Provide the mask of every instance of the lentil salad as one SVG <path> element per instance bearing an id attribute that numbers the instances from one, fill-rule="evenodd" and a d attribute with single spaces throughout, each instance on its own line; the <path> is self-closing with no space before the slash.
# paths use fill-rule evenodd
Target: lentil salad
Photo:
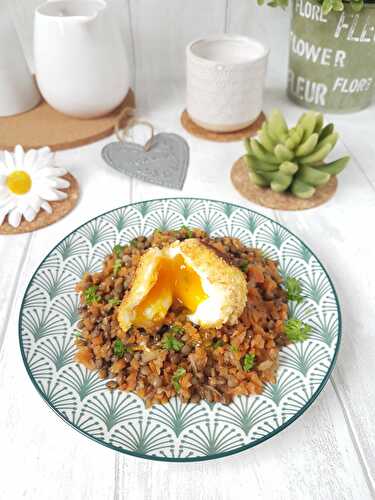
<path id="1" fill-rule="evenodd" d="M 280 348 L 290 343 L 289 326 L 294 328 L 294 341 L 304 340 L 308 333 L 307 325 L 295 323 L 288 325 L 288 293 L 293 284 L 294 300 L 299 299 L 298 283 L 290 281 L 284 284 L 275 262 L 263 256 L 260 250 L 247 247 L 236 238 L 224 237 L 212 238 L 201 230 L 184 227 L 177 231 L 155 231 L 150 237 L 140 236 L 124 246 L 116 245 L 111 253 L 104 259 L 102 271 L 92 274 L 86 273 L 75 289 L 80 295 L 80 319 L 76 341 L 77 350 L 76 361 L 91 370 L 98 370 L 99 378 L 108 379 L 107 386 L 110 390 L 116 389 L 134 392 L 144 400 L 147 407 L 166 402 L 176 395 L 186 402 L 197 403 L 201 400 L 229 404 L 236 395 L 261 394 L 265 382 L 275 383 Z M 133 327 L 123 335 L 117 320 L 117 311 L 123 297 L 131 287 L 140 257 L 151 247 L 162 248 L 177 240 L 181 241 L 188 238 L 197 238 L 230 264 L 239 268 L 245 274 L 247 285 L 247 303 L 237 323 L 231 326 L 225 325 L 218 329 L 200 327 L 187 320 L 187 312 L 181 304 L 173 303 L 162 323 L 146 329 Z"/>

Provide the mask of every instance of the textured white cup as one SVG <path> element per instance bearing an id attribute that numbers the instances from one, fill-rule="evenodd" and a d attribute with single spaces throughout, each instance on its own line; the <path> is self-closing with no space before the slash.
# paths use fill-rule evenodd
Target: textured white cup
<path id="1" fill-rule="evenodd" d="M 243 129 L 255 121 L 261 112 L 262 108 L 264 84 L 269 50 L 257 40 L 242 36 L 228 34 L 213 36 L 191 42 L 186 48 L 187 60 L 187 111 L 194 122 L 205 129 L 220 132 L 227 132 Z"/>

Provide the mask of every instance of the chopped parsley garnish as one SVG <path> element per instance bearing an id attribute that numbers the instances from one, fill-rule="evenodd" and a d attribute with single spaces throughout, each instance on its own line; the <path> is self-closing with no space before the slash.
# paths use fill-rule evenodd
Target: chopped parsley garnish
<path id="1" fill-rule="evenodd" d="M 245 273 L 247 273 L 249 267 L 249 263 L 248 260 L 244 259 L 240 265 L 239 268 Z"/>
<path id="2" fill-rule="evenodd" d="M 96 293 L 98 288 L 99 287 L 95 285 L 91 285 L 83 291 L 83 296 L 85 300 L 86 304 L 90 305 L 96 302 L 100 301 L 101 297 L 100 295 Z"/>
<path id="3" fill-rule="evenodd" d="M 231 352 L 238 352 L 238 347 L 234 345 L 231 344 L 229 348 Z"/>
<path id="4" fill-rule="evenodd" d="M 299 282 L 296 278 L 291 277 L 287 277 L 285 283 L 286 290 L 287 292 L 288 300 L 295 301 L 300 304 L 304 299 L 304 298 L 301 294 L 302 290 L 301 286 Z"/>
<path id="5" fill-rule="evenodd" d="M 243 368 L 246 372 L 250 371 L 253 367 L 256 355 L 252 353 L 249 353 L 245 355 L 243 359 Z"/>
<path id="6" fill-rule="evenodd" d="M 123 357 L 127 349 L 123 342 L 119 339 L 116 339 L 113 345 L 113 352 L 116 356 L 121 357 Z"/>
<path id="7" fill-rule="evenodd" d="M 175 351 L 180 351 L 184 345 L 184 343 L 176 338 L 174 335 L 168 333 L 163 336 L 163 337 L 161 344 L 163 348 L 170 351 L 174 350 Z"/>
<path id="8" fill-rule="evenodd" d="M 180 230 L 185 230 L 187 234 L 188 239 L 193 237 L 193 233 L 191 229 L 188 227 L 184 225 L 182 226 L 181 226 Z"/>
<path id="9" fill-rule="evenodd" d="M 224 344 L 223 340 L 221 339 L 219 339 L 213 343 L 213 349 L 215 349 L 223 346 Z"/>
<path id="10" fill-rule="evenodd" d="M 116 244 L 113 248 L 112 252 L 114 253 L 117 258 L 121 257 L 123 251 L 123 247 L 119 244 Z"/>
<path id="11" fill-rule="evenodd" d="M 137 247 L 138 243 L 138 242 L 137 238 L 135 238 L 130 241 L 130 245 L 134 247 Z"/>
<path id="12" fill-rule="evenodd" d="M 180 379 L 186 374 L 186 370 L 184 368 L 180 367 L 174 373 L 172 377 L 172 384 L 174 388 L 177 393 L 180 391 L 181 387 L 180 383 Z"/>
<path id="13" fill-rule="evenodd" d="M 289 340 L 293 342 L 301 342 L 307 340 L 311 331 L 311 326 L 304 323 L 300 320 L 293 318 L 287 320 L 284 325 L 285 327 L 285 333 Z"/>
<path id="14" fill-rule="evenodd" d="M 177 334 L 181 334 L 185 332 L 184 331 L 183 327 L 176 325 L 174 325 L 170 327 L 169 331 Z"/>
<path id="15" fill-rule="evenodd" d="M 78 339 L 83 338 L 81 332 L 79 331 L 75 331 L 74 334 L 74 336 Z"/>
<path id="16" fill-rule="evenodd" d="M 116 276 L 120 270 L 122 266 L 122 260 L 119 258 L 117 258 L 114 263 L 113 268 L 113 274 Z"/>
<path id="17" fill-rule="evenodd" d="M 112 306 L 116 306 L 120 304 L 121 302 L 121 300 L 117 298 L 112 298 L 108 300 L 108 304 Z"/>

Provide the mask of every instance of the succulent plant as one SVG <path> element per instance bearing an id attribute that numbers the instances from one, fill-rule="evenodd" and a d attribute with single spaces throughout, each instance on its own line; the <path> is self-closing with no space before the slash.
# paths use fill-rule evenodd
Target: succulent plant
<path id="1" fill-rule="evenodd" d="M 335 146 L 339 136 L 334 130 L 334 124 L 323 125 L 323 114 L 312 111 L 308 111 L 301 116 L 296 126 L 289 129 L 285 120 L 280 111 L 274 109 L 269 118 L 263 124 L 256 139 L 252 138 L 244 140 L 247 153 L 245 157 L 249 170 L 249 175 L 252 182 L 259 186 L 269 187 L 276 192 L 283 192 L 287 191 L 300 198 L 309 198 L 315 193 L 316 188 L 327 183 L 332 176 L 340 173 L 346 166 L 350 158 L 346 156 L 329 163 L 322 162 Z"/>

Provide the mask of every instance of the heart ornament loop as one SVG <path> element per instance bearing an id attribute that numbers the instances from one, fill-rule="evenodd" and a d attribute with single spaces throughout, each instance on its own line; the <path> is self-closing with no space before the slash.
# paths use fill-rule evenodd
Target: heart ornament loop
<path id="1" fill-rule="evenodd" d="M 127 139 L 130 129 L 138 125 L 142 125 L 148 127 L 150 131 L 150 137 L 144 145 L 143 147 L 146 152 L 150 150 L 152 146 L 154 137 L 154 129 L 153 125 L 149 122 L 135 118 L 135 108 L 125 108 L 121 114 L 115 126 L 115 133 L 118 140 L 122 143 L 128 142 Z M 125 117 L 130 117 L 127 121 L 126 126 L 122 129 L 121 124 Z"/>

